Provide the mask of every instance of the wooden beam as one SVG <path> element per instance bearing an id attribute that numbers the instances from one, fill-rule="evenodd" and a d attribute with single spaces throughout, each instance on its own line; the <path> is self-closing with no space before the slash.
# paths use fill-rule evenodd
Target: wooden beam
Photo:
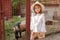
<path id="1" fill-rule="evenodd" d="M 6 40 L 5 37 L 5 33 L 4 22 L 4 13 L 2 8 L 4 8 L 2 6 L 3 0 L 1 0 L 0 3 L 0 40 Z"/>
<path id="2" fill-rule="evenodd" d="M 44 4 L 45 6 L 52 7 L 59 7 L 59 4 Z"/>
<path id="3" fill-rule="evenodd" d="M 30 40 L 30 0 L 26 0 L 26 40 Z"/>
<path id="4" fill-rule="evenodd" d="M 0 0 L 0 40 L 2 40 L 2 36 L 1 25 L 1 7 L 2 3 L 1 5 L 2 0 Z"/>

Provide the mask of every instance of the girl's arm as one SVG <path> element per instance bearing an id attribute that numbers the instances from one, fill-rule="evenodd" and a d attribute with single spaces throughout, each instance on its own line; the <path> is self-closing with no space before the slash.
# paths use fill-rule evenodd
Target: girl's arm
<path id="1" fill-rule="evenodd" d="M 30 30 L 33 30 L 34 23 L 33 14 L 32 12 L 30 19 Z"/>
<path id="2" fill-rule="evenodd" d="M 42 32 L 46 33 L 45 22 L 45 16 L 43 16 L 42 21 L 42 23 L 41 28 Z"/>

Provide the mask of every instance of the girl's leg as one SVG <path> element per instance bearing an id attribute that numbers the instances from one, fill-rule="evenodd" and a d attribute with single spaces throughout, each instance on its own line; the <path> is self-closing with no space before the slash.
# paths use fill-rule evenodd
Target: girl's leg
<path id="1" fill-rule="evenodd" d="M 31 32 L 30 40 L 34 40 L 36 35 L 34 32 Z"/>
<path id="2" fill-rule="evenodd" d="M 45 33 L 41 32 L 40 34 L 39 32 L 38 38 L 39 40 L 43 40 L 44 36 L 45 38 Z"/>

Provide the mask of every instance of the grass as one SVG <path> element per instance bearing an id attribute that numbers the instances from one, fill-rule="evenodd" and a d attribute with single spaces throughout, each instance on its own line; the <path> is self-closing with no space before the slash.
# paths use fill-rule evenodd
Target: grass
<path id="1" fill-rule="evenodd" d="M 6 40 L 13 40 L 14 38 L 14 34 L 12 29 L 15 24 L 15 23 L 20 22 L 24 20 L 24 18 L 21 18 L 20 16 L 20 18 L 16 16 L 13 16 L 13 20 L 11 21 L 9 21 L 5 20 L 5 28 Z"/>

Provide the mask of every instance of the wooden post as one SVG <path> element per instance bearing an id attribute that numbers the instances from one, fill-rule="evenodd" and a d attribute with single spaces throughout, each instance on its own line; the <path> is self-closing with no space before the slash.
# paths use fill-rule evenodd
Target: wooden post
<path id="1" fill-rule="evenodd" d="M 30 0 L 26 0 L 26 40 L 30 40 Z"/>
<path id="2" fill-rule="evenodd" d="M 12 9 L 11 0 L 0 0 L 0 40 L 6 40 L 5 37 L 5 33 L 4 20 L 5 15 L 7 18 L 8 19 L 10 19 L 12 15 L 11 16 L 12 12 Z"/>
<path id="3" fill-rule="evenodd" d="M 4 8 L 2 6 L 3 0 L 1 0 L 0 3 L 1 4 L 0 7 L 1 8 L 0 11 L 0 40 L 5 40 L 5 31 L 4 28 L 5 30 L 4 25 L 4 13 L 2 8 Z"/>
<path id="4" fill-rule="evenodd" d="M 0 40 L 2 40 L 2 36 L 1 25 L 1 7 L 2 3 L 1 5 L 2 0 L 0 0 Z"/>

